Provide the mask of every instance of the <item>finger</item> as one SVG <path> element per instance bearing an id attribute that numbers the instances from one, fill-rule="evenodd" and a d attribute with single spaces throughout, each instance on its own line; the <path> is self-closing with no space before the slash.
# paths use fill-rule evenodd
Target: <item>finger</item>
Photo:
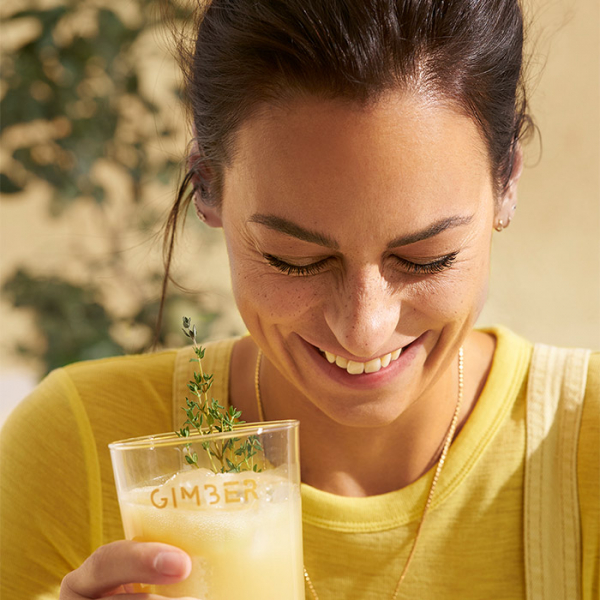
<path id="1" fill-rule="evenodd" d="M 97 598 L 129 583 L 142 583 L 168 585 L 185 579 L 191 571 L 191 560 L 187 554 L 178 548 L 166 544 L 156 543 L 146 543 L 122 540 L 100 547 L 78 569 L 67 575 L 63 581 L 65 598 Z"/>

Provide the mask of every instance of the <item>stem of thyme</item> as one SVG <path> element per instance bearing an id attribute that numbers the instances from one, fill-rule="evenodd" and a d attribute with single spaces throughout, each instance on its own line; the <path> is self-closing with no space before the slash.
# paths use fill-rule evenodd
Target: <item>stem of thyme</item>
<path id="1" fill-rule="evenodd" d="M 183 408 L 187 418 L 183 426 L 176 434 L 180 437 L 190 438 L 192 428 L 201 435 L 234 431 L 234 425 L 245 423 L 240 418 L 242 413 L 232 406 L 226 409 L 214 398 L 210 399 L 208 394 L 213 382 L 213 374 L 205 374 L 202 363 L 206 350 L 197 343 L 197 330 L 188 317 L 183 317 L 182 331 L 192 342 L 195 358 L 190 361 L 197 362 L 198 370 L 194 371 L 193 378 L 187 383 L 193 399 L 186 397 L 186 408 Z M 216 473 L 237 472 L 251 470 L 257 472 L 261 470 L 253 459 L 255 455 L 264 450 L 257 436 L 253 435 L 242 442 L 240 438 L 234 437 L 218 440 L 218 443 L 207 441 L 201 444 L 208 455 L 212 470 Z M 197 454 L 191 444 L 186 444 L 185 460 L 188 464 L 200 468 Z"/>

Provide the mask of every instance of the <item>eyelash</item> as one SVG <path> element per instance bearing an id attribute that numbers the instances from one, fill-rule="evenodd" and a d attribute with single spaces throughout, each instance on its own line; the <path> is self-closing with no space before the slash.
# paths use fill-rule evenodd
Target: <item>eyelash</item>
<path id="1" fill-rule="evenodd" d="M 265 260 L 272 266 L 278 270 L 288 275 L 303 276 L 315 275 L 320 272 L 325 265 L 328 259 L 324 259 L 315 263 L 303 266 L 292 265 L 270 254 L 263 254 Z"/>
<path id="2" fill-rule="evenodd" d="M 439 273 L 450 267 L 455 261 L 458 255 L 458 252 L 454 252 L 426 264 L 420 264 L 411 262 L 396 256 L 393 257 L 410 273 L 415 274 L 434 274 Z"/>
<path id="3" fill-rule="evenodd" d="M 454 262 L 459 252 L 454 252 L 428 263 L 422 264 L 411 262 L 396 256 L 394 258 L 408 273 L 420 275 L 426 275 L 439 273 L 450 267 Z M 329 259 L 324 259 L 315 263 L 303 266 L 292 265 L 270 254 L 263 254 L 264 258 L 271 266 L 288 275 L 301 276 L 308 276 L 317 274 L 324 268 Z"/>

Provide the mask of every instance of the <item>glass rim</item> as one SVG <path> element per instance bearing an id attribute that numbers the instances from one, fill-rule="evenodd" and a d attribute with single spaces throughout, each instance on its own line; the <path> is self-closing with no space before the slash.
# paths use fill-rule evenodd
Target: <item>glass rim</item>
<path id="1" fill-rule="evenodd" d="M 203 434 L 195 432 L 186 437 L 178 436 L 176 432 L 170 432 L 137 437 L 114 441 L 108 444 L 109 449 L 123 451 L 158 447 L 156 446 L 166 447 L 175 445 L 233 437 L 240 434 L 249 435 L 259 435 L 265 432 L 283 431 L 289 429 L 298 427 L 300 423 L 297 419 L 246 423 L 234 425 L 233 431 L 225 432 L 217 432 L 209 434 Z"/>

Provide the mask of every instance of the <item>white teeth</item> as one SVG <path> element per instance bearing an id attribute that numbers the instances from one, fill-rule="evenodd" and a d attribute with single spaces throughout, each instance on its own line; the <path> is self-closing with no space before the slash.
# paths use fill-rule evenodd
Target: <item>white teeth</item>
<path id="1" fill-rule="evenodd" d="M 347 366 L 346 368 L 348 373 L 353 375 L 362 374 L 365 369 L 365 363 L 358 362 L 354 361 L 347 361 Z"/>
<path id="2" fill-rule="evenodd" d="M 355 375 L 365 373 L 376 373 L 382 368 L 386 368 L 393 361 L 397 360 L 403 350 L 400 348 L 379 358 L 374 359 L 365 363 L 349 360 L 324 350 L 320 350 L 325 356 L 328 362 L 332 364 L 334 363 L 339 367 L 346 370 L 350 374 Z"/>
<path id="3" fill-rule="evenodd" d="M 335 357 L 335 362 L 337 366 L 344 369 L 347 368 L 349 361 L 346 359 L 342 357 L 338 356 Z"/>
<path id="4" fill-rule="evenodd" d="M 381 359 L 377 358 L 377 359 L 372 360 L 364 364 L 364 372 L 367 373 L 373 373 L 377 372 L 381 369 L 382 365 L 382 363 Z"/>

